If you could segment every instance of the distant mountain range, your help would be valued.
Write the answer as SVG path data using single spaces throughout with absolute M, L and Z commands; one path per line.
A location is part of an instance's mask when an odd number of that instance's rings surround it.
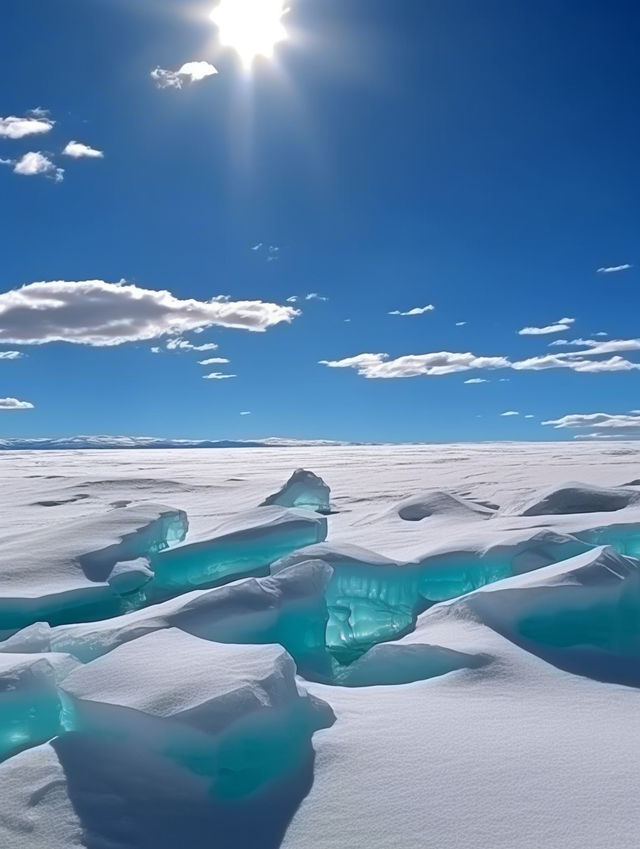
M 297 447 L 342 446 L 363 444 L 328 440 L 299 440 L 274 437 L 250 441 L 234 440 L 203 440 L 167 439 L 148 437 L 110 436 L 101 435 L 93 436 L 79 436 L 64 438 L 0 438 L 0 450 L 71 450 L 94 449 L 191 449 Z

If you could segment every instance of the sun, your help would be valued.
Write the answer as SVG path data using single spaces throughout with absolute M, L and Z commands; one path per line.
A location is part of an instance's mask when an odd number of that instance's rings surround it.
M 219 5 L 211 12 L 211 19 L 218 28 L 220 43 L 236 50 L 245 68 L 249 68 L 257 56 L 272 57 L 277 43 L 287 39 L 287 31 L 282 20 L 288 10 L 285 5 L 285 0 L 220 0 Z

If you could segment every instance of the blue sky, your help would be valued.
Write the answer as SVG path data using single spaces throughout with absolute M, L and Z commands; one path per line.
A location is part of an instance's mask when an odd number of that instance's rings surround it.
M 221 46 L 209 3 L 156 0 L 6 0 L 0 13 L 4 38 L 0 108 L 0 186 L 3 213 L 0 333 L 0 435 L 25 437 L 101 433 L 199 438 L 291 437 L 366 440 L 566 439 L 640 434 L 638 311 L 640 194 L 640 7 L 628 0 L 292 0 L 283 21 L 290 37 L 246 72 L 232 47 Z M 207 62 L 217 71 L 197 81 L 176 73 L 187 62 Z M 431 306 L 420 315 L 390 315 Z M 213 351 L 178 346 L 216 345 Z M 213 357 L 230 362 L 200 365 Z

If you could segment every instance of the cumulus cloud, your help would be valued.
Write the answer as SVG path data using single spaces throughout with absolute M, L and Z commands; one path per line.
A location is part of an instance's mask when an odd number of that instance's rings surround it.
M 562 318 L 556 322 L 542 327 L 533 326 L 525 327 L 518 331 L 519 335 L 546 335 L 560 332 L 564 332 L 570 329 L 570 326 L 575 323 L 575 318 Z
M 34 405 L 30 402 L 10 397 L 3 398 L 0 398 L 0 411 L 10 411 L 34 409 Z
M 75 141 L 70 141 L 65 147 L 62 152 L 65 155 L 74 158 L 104 158 L 104 154 L 103 151 L 93 148 L 85 144 Z
M 221 380 L 234 378 L 237 376 L 233 374 L 225 374 L 218 372 L 214 372 L 206 375 L 203 375 L 203 379 L 210 380 Z
M 379 353 L 366 353 L 336 361 L 320 361 L 321 364 L 333 368 L 354 368 L 358 374 L 370 379 L 407 378 L 421 376 L 438 376 L 475 369 L 492 369 L 509 367 L 509 361 L 503 357 L 479 357 L 471 353 L 436 352 L 419 355 L 408 355 L 389 360 L 389 354 Z
M 47 133 L 51 130 L 55 122 L 48 117 L 48 113 L 43 110 L 37 109 L 23 117 L 13 116 L 9 116 L 5 118 L 0 117 L 0 138 L 7 138 L 13 140 L 20 139 L 32 135 L 39 135 Z
M 511 417 L 518 416 L 521 414 L 517 411 L 510 410 L 504 412 L 500 414 L 502 417 Z
M 92 280 L 76 282 L 63 281 L 37 282 L 0 294 L 0 344 L 43 344 L 51 342 L 65 342 L 98 346 L 110 346 L 201 330 L 215 326 L 252 331 L 263 331 L 282 322 L 291 322 L 299 313 L 294 308 L 261 301 L 233 301 L 226 297 L 217 297 L 207 301 L 178 298 L 168 291 L 149 290 L 130 284 Z M 179 338 L 168 343 L 167 348 L 190 348 Z M 203 346 L 193 346 L 192 350 L 204 350 Z
M 601 267 L 597 269 L 597 273 L 603 273 L 607 274 L 620 272 L 629 270 L 634 267 L 630 264 L 626 263 L 616 266 L 609 266 Z
M 0 164 L 8 165 L 13 167 L 13 172 L 22 176 L 31 176 L 44 175 L 50 177 L 56 182 L 61 182 L 64 178 L 64 169 L 56 167 L 54 163 L 44 154 L 40 152 L 28 152 L 17 160 L 5 159 L 0 159 Z
M 218 364 L 227 364 L 230 362 L 229 359 L 220 357 L 214 357 L 199 361 L 199 364 L 204 366 Z
M 389 315 L 402 316 L 416 316 L 423 315 L 430 312 L 435 310 L 435 305 L 429 304 L 423 307 L 417 307 L 404 311 L 396 310 L 389 312 Z
M 176 71 L 169 70 L 158 67 L 152 71 L 150 75 L 157 87 L 163 89 L 168 88 L 181 89 L 185 84 L 190 83 L 198 82 L 208 77 L 218 73 L 217 69 L 212 65 L 205 61 L 192 61 L 184 64 Z

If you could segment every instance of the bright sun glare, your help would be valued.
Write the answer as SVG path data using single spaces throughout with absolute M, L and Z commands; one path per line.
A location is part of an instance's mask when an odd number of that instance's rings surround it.
M 250 67 L 254 59 L 259 55 L 269 58 L 273 56 L 275 45 L 288 37 L 282 20 L 287 11 L 285 4 L 286 0 L 220 0 L 219 4 L 210 15 L 219 30 L 219 37 L 221 44 L 235 49 L 246 68 Z

